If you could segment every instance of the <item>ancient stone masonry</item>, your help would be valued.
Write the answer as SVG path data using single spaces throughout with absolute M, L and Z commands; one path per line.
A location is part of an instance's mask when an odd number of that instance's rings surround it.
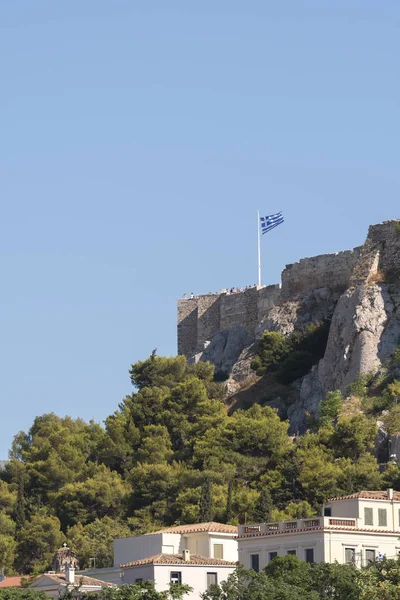
M 279 285 L 258 288 L 254 287 L 242 292 L 231 294 L 226 293 L 202 295 L 196 298 L 178 301 L 178 353 L 190 357 L 204 349 L 204 345 L 214 337 L 217 333 L 231 330 L 237 327 L 243 328 L 253 336 L 257 325 L 265 313 L 273 306 L 279 302 L 281 291 Z
M 288 298 L 292 297 L 296 294 L 304 291 L 326 287 L 334 291 L 343 291 L 347 288 L 355 266 L 359 258 L 361 249 L 359 246 L 353 250 L 345 251 L 334 254 L 322 255 L 311 258 L 302 259 L 297 263 L 287 265 L 285 269 L 282 273 L 282 298 Z
M 367 239 L 361 250 L 359 261 L 355 267 L 351 280 L 351 284 L 355 285 L 368 282 L 374 275 L 380 274 L 383 281 L 390 283 L 400 279 L 400 221 L 388 221 L 381 224 L 370 226 Z
M 256 340 L 257 329 L 273 307 L 279 306 L 301 294 L 324 288 L 339 294 L 354 286 L 371 283 L 375 277 L 388 283 L 395 280 L 400 280 L 400 240 L 399 221 L 389 221 L 370 227 L 365 244 L 352 250 L 302 259 L 298 262 L 286 266 L 282 274 L 282 284 L 250 288 L 242 292 L 201 295 L 196 298 L 178 301 L 178 353 L 191 357 L 202 352 L 210 341 L 218 334 L 240 329 L 242 339 Z
M 327 287 L 333 290 L 343 291 L 347 288 L 353 271 L 360 254 L 360 248 L 349 251 L 303 259 L 298 263 L 287 265 L 282 274 L 282 284 L 250 288 L 245 291 L 231 294 L 224 293 L 202 295 L 196 298 L 178 301 L 178 353 L 191 357 L 204 349 L 205 344 L 213 338 L 217 333 L 229 331 L 237 327 L 244 328 L 248 334 L 255 337 L 256 328 L 272 307 L 302 291 Z

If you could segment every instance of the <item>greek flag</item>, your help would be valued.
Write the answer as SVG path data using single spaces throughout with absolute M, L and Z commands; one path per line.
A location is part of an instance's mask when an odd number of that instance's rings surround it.
M 279 225 L 284 222 L 284 218 L 283 217 L 282 212 L 280 212 L 275 214 L 264 217 L 260 217 L 261 227 L 262 234 L 264 234 L 271 230 Z

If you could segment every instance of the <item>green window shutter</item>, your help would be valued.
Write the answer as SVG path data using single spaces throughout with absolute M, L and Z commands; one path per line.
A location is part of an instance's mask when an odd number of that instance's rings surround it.
M 378 526 L 382 527 L 386 527 L 387 525 L 387 510 L 385 509 L 378 509 Z
M 373 509 L 368 507 L 365 507 L 364 510 L 364 524 L 369 526 L 373 526 Z

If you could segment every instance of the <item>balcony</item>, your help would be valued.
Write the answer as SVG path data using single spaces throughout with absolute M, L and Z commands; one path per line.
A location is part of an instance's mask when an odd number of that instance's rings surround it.
M 357 528 L 359 519 L 354 519 L 327 517 L 312 517 L 310 518 L 293 520 L 268 523 L 264 523 L 239 526 L 239 537 L 244 536 L 248 537 L 269 534 L 288 533 L 296 531 L 307 530 L 323 527 L 327 528 L 331 527 L 338 528 Z

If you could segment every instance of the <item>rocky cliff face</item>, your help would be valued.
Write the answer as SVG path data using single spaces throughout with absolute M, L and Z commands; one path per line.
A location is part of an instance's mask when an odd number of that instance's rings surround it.
M 400 342 L 400 221 L 390 221 L 379 225 L 371 226 L 365 243 L 352 259 L 354 263 L 349 285 L 341 294 L 334 285 L 304 291 L 282 299 L 277 305 L 271 307 L 255 328 L 255 337 L 259 338 L 265 330 L 278 331 L 286 336 L 307 324 L 328 319 L 331 323 L 325 355 L 309 374 L 292 385 L 291 397 L 296 399 L 286 408 L 293 432 L 303 432 L 307 425 L 306 414 L 317 414 L 320 401 L 328 391 L 338 389 L 345 392 L 348 385 L 360 375 L 377 371 L 390 357 Z M 196 360 L 209 360 L 215 364 L 216 370 L 228 376 L 227 389 L 231 397 L 244 387 L 254 385 L 256 379 L 249 366 L 257 347 L 247 329 L 238 326 L 228 331 L 220 332 L 205 344 L 204 350 L 196 355 Z

